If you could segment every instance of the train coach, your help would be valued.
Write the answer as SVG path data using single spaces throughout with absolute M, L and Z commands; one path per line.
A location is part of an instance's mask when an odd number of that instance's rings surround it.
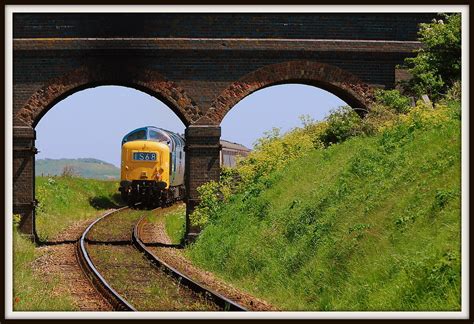
M 122 140 L 121 157 L 121 178 L 119 190 L 122 198 L 129 205 L 140 203 L 149 207 L 163 206 L 184 198 L 185 190 L 185 154 L 184 150 L 185 144 L 184 138 L 179 134 L 160 128 L 152 126 L 148 126 L 135 129 L 124 136 Z M 237 156 L 246 156 L 250 150 L 239 144 L 221 140 L 220 166 L 235 167 Z
M 250 149 L 249 149 L 243 145 L 236 143 L 231 142 L 224 140 L 220 140 L 221 149 L 220 156 L 220 165 L 223 166 L 233 168 L 236 166 L 238 156 L 245 157 L 250 153 Z

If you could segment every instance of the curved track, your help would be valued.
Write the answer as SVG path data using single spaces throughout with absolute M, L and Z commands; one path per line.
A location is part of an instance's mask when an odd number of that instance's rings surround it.
M 77 244 L 77 256 L 80 265 L 86 275 L 96 288 L 112 306 L 114 310 L 123 311 L 136 311 L 136 309 L 131 305 L 106 282 L 95 266 L 90 257 L 86 247 L 86 238 L 92 227 L 105 218 L 118 213 L 124 210 L 128 209 L 128 207 L 124 207 L 105 214 L 88 226 L 81 236 Z
M 112 287 L 101 274 L 94 263 L 87 249 L 88 241 L 87 236 L 93 227 L 106 218 L 112 216 L 129 209 L 128 207 L 124 207 L 105 214 L 88 226 L 81 236 L 77 244 L 76 253 L 80 266 L 88 278 L 105 299 L 110 303 L 114 310 L 119 311 L 137 311 L 137 309 L 133 306 Z M 219 309 L 225 311 L 246 311 L 246 309 L 232 301 L 199 284 L 155 256 L 146 246 L 140 238 L 139 234 L 145 217 L 141 217 L 138 222 L 136 222 L 131 235 L 133 246 L 138 250 L 143 253 L 152 264 L 178 281 L 180 285 L 184 286 L 194 293 L 205 296 L 211 302 Z
M 217 305 L 222 309 L 228 311 L 247 311 L 244 307 L 209 289 L 194 281 L 171 266 L 159 258 L 149 250 L 140 238 L 141 228 L 143 225 L 144 216 L 137 223 L 134 228 L 132 237 L 132 241 L 136 248 L 144 253 L 147 258 L 154 264 L 159 267 L 163 268 L 163 270 L 178 280 L 183 285 L 197 293 L 203 293 Z

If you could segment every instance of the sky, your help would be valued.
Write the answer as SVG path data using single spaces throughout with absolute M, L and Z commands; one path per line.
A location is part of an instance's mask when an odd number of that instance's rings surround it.
M 184 135 L 184 125 L 171 109 L 157 99 L 143 92 L 130 88 L 118 86 L 100 86 L 75 93 L 58 103 L 41 119 L 36 128 L 37 134 L 36 146 L 40 152 L 35 159 L 84 158 L 96 158 L 120 166 L 120 144 L 124 135 L 134 129 L 145 126 L 158 126 Z M 223 139 L 242 144 L 252 149 L 254 141 L 274 127 L 278 127 L 283 132 L 302 125 L 299 116 L 308 114 L 315 120 L 322 120 L 332 109 L 347 104 L 331 93 L 315 87 L 298 84 L 287 84 L 270 87 L 257 91 L 240 101 L 225 117 L 221 125 Z

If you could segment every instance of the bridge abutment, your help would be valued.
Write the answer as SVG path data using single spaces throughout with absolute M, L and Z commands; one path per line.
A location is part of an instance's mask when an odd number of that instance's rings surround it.
M 34 178 L 35 174 L 34 169 L 35 157 L 36 149 L 34 145 L 36 136 L 36 132 L 32 127 L 26 126 L 15 126 L 13 129 L 13 166 L 12 170 L 13 174 L 13 213 L 21 215 L 19 227 L 22 233 L 28 235 L 33 241 L 35 238 L 35 205 Z
M 218 181 L 220 174 L 220 161 L 219 156 L 221 147 L 220 146 L 221 127 L 213 125 L 192 125 L 186 128 L 185 134 L 186 146 L 185 145 L 186 155 L 186 177 L 185 181 L 187 190 L 186 195 L 186 242 L 193 242 L 201 231 L 200 227 L 191 224 L 190 215 L 200 202 L 199 195 L 197 188 L 203 184 L 211 180 Z

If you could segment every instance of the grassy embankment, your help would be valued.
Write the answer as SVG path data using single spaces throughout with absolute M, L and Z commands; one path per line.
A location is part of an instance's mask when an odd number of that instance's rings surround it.
M 110 181 L 86 179 L 74 177 L 36 177 L 36 196 L 40 204 L 36 214 L 36 220 L 37 232 L 41 240 L 47 240 L 53 238 L 75 222 L 91 218 L 102 213 L 107 209 L 118 207 L 121 203 L 118 191 L 118 183 L 115 181 Z
M 312 149 L 287 163 L 262 176 L 257 163 L 268 163 L 272 155 L 262 157 L 265 149 L 285 138 L 273 138 L 252 156 L 253 173 L 260 180 L 242 180 L 246 186 L 231 194 L 223 192 L 224 202 L 218 202 L 207 196 L 203 197 L 207 202 L 195 218 L 206 226 L 197 241 L 187 252 L 194 262 L 235 285 L 286 310 L 383 310 L 398 311 L 460 310 L 460 288 L 461 153 L 459 103 L 450 102 L 446 108 L 417 108 L 393 121 L 386 122 L 382 130 L 371 136 L 355 136 L 341 143 L 322 148 Z M 274 154 L 277 158 L 290 155 Z M 290 150 L 295 146 L 285 145 Z
M 57 235 L 74 222 L 93 217 L 118 204 L 116 193 L 117 183 L 115 182 L 63 177 L 51 177 L 47 178 L 36 177 L 36 195 L 41 204 L 37 210 L 37 230 L 41 239 L 46 240 Z M 58 294 L 55 288 L 58 284 L 60 278 L 53 278 L 47 281 L 34 272 L 32 266 L 35 260 L 43 255 L 43 251 L 37 249 L 33 243 L 19 233 L 15 225 L 13 240 L 13 305 L 15 311 L 31 311 L 78 310 L 72 303 L 71 295 Z

